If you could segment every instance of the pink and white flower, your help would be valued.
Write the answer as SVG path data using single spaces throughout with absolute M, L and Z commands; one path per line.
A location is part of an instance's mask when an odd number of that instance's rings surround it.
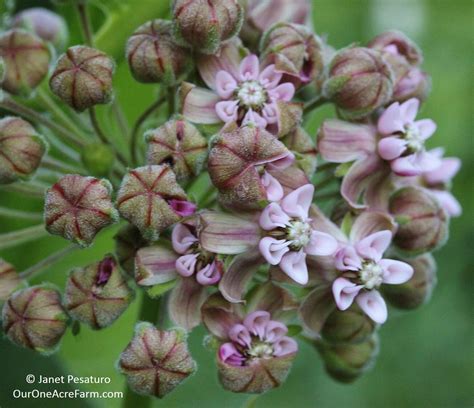
M 305 285 L 308 281 L 308 271 L 306 261 L 306 255 L 312 255 L 323 256 L 332 255 L 336 250 L 338 246 L 336 239 L 329 234 L 315 230 L 311 225 L 311 221 L 308 216 L 309 209 L 311 205 L 315 186 L 307 184 L 291 192 L 279 202 L 270 203 L 262 212 L 259 222 L 262 229 L 267 231 L 267 235 L 260 240 L 259 247 L 261 253 L 268 263 L 279 266 L 286 274 L 296 282 Z

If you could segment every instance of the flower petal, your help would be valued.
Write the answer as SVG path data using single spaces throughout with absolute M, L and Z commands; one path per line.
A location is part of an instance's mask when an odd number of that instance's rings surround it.
M 305 252 L 310 255 L 322 256 L 326 256 L 331 255 L 335 253 L 338 247 L 338 243 L 335 238 L 328 234 L 323 232 L 312 230 L 310 241 L 304 249 Z
M 356 218 L 352 226 L 350 233 L 350 241 L 354 244 L 377 232 L 387 230 L 394 234 L 396 229 L 396 225 L 392 217 L 386 213 L 373 211 L 365 211 Z
M 269 321 L 267 325 L 265 330 L 265 334 L 264 338 L 267 342 L 274 343 L 280 340 L 285 336 L 288 331 L 288 329 L 283 323 L 276 321 L 271 320 L 273 321 Z
M 242 324 L 236 324 L 230 329 L 229 334 L 229 338 L 233 341 L 239 344 L 244 347 L 250 347 L 252 341 L 251 336 L 248 329 Z
M 240 80 L 242 81 L 257 80 L 259 75 L 259 61 L 257 55 L 251 54 L 243 59 L 239 67 Z
M 259 219 L 259 223 L 262 228 L 269 231 L 275 229 L 279 227 L 283 228 L 287 225 L 290 218 L 282 209 L 278 203 L 270 203 L 262 212 Z
M 205 286 L 212 285 L 216 284 L 221 279 L 222 273 L 219 262 L 214 261 L 208 264 L 203 268 L 196 273 L 196 279 L 200 284 Z
M 195 243 L 199 240 L 197 238 L 188 227 L 181 223 L 179 223 L 173 228 L 172 235 L 172 245 L 174 250 L 179 254 L 185 254 L 188 249 Z
M 362 261 L 360 257 L 357 253 L 355 249 L 352 245 L 346 245 L 337 252 L 335 258 L 335 265 L 338 270 L 343 271 L 351 270 L 352 271 L 356 271 L 360 269 L 362 265 Z
M 262 175 L 261 180 L 262 184 L 265 189 L 267 196 L 268 200 L 273 202 L 280 201 L 284 194 L 283 188 L 277 179 L 267 172 L 264 172 L 263 177 Z
M 319 231 L 324 232 L 336 238 L 339 242 L 343 243 L 348 241 L 347 237 L 344 234 L 337 225 L 333 223 L 330 219 L 326 217 L 324 213 L 314 204 L 310 206 L 309 216 L 311 225 L 313 229 Z
M 281 158 L 268 162 L 267 166 L 267 169 L 276 170 L 284 170 L 291 166 L 294 162 L 295 160 L 295 156 L 292 152 L 288 151 L 288 154 Z
M 184 277 L 188 277 L 194 274 L 198 256 L 198 254 L 187 254 L 179 257 L 176 261 L 176 262 L 175 266 L 177 271 L 180 275 Z
M 230 98 L 237 87 L 237 82 L 232 75 L 227 72 L 222 70 L 217 73 L 215 81 L 215 89 L 217 93 L 221 98 L 226 99 Z
M 360 256 L 366 259 L 370 259 L 377 262 L 382 258 L 383 254 L 389 246 L 391 242 L 392 238 L 392 232 L 387 230 L 376 232 L 370 235 L 354 244 L 357 251 Z
M 284 356 L 290 354 L 296 353 L 298 350 L 298 346 L 297 342 L 293 339 L 286 336 L 279 340 L 273 345 L 274 351 L 273 355 L 276 356 Z
M 260 340 L 264 340 L 265 336 L 266 328 L 270 320 L 270 314 L 265 311 L 255 311 L 246 316 L 243 322 L 243 324 L 248 330 L 252 335 L 259 336 Z
M 272 89 L 276 87 L 280 81 L 283 75 L 275 70 L 275 66 L 276 65 L 272 64 L 268 66 L 260 73 L 258 80 L 267 89 Z
M 251 109 L 249 109 L 244 117 L 242 121 L 242 125 L 253 124 L 257 127 L 263 129 L 267 126 L 267 122 L 260 114 L 256 112 Z
M 267 262 L 272 265 L 277 265 L 281 262 L 282 258 L 289 250 L 290 242 L 283 239 L 282 240 L 278 240 L 272 237 L 265 237 L 260 240 L 259 244 L 259 248 L 260 252 Z
M 220 101 L 220 97 L 212 92 L 205 89 L 196 87 L 194 85 L 184 82 L 180 88 L 181 112 L 188 120 L 195 123 L 210 124 L 219 123 L 221 120 L 216 112 L 216 104 Z
M 307 284 L 308 280 L 308 271 L 306 261 L 306 254 L 301 250 L 297 252 L 291 251 L 285 254 L 280 261 L 279 265 L 283 272 L 286 274 L 296 282 L 302 285 Z
M 151 286 L 171 281 L 177 277 L 175 266 L 177 255 L 173 250 L 157 245 L 138 249 L 135 260 L 135 279 L 138 285 L 143 286 Z
M 353 302 L 355 298 L 359 293 L 363 286 L 361 285 L 357 285 L 345 278 L 340 277 L 336 279 L 333 283 L 332 287 L 332 291 L 337 307 L 341 310 L 345 310 L 349 308 Z
M 400 114 L 403 124 L 409 124 L 413 123 L 417 115 L 419 107 L 419 100 L 415 98 L 411 98 L 405 102 L 400 105 Z
M 378 153 L 383 159 L 388 161 L 393 160 L 401 156 L 402 153 L 406 150 L 406 146 L 407 142 L 399 137 L 394 136 L 390 136 L 381 139 L 378 144 Z
M 360 308 L 375 322 L 379 324 L 383 324 L 386 321 L 388 312 L 386 304 L 379 292 L 375 290 L 370 291 L 362 292 L 357 297 L 356 301 Z
M 397 101 L 388 107 L 382 114 L 379 119 L 377 124 L 378 130 L 382 135 L 390 135 L 399 132 L 403 132 L 405 123 L 402 116 L 400 104 Z
M 330 285 L 320 285 L 310 292 L 306 298 L 302 302 L 299 311 L 302 323 L 308 331 L 314 334 L 319 334 L 328 316 L 334 311 L 336 307 Z
M 233 366 L 239 367 L 243 365 L 246 359 L 237 349 L 233 343 L 225 343 L 220 346 L 218 354 L 219 360 L 226 364 Z
M 462 209 L 461 205 L 457 199 L 451 193 L 447 191 L 435 190 L 430 190 L 431 194 L 433 194 L 447 214 L 452 217 L 459 217 L 462 213 Z
M 435 122 L 433 120 L 429 119 L 422 119 L 424 120 L 419 120 L 414 123 L 414 124 L 418 129 L 420 136 L 422 140 L 425 140 L 432 136 L 436 130 L 437 126 Z
M 237 120 L 238 116 L 238 101 L 231 100 L 229 101 L 221 101 L 215 104 L 215 111 L 220 120 L 226 123 L 233 122 Z
M 413 267 L 407 263 L 396 260 L 388 259 L 380 259 L 379 264 L 382 268 L 384 272 L 383 275 L 383 283 L 392 284 L 401 284 L 406 282 L 412 278 L 414 271 Z
M 448 183 L 456 174 L 459 170 L 461 166 L 461 160 L 457 158 L 451 157 L 453 158 L 445 158 L 441 160 L 440 166 L 433 170 L 423 174 L 423 177 L 428 184 L 433 185 L 441 183 Z M 433 154 L 433 150 L 429 152 Z
M 282 209 L 290 216 L 294 217 L 298 217 L 305 221 L 308 217 L 308 213 L 312 202 L 314 191 L 314 186 L 311 184 L 307 184 L 303 186 L 298 188 L 289 194 L 282 200 L 281 205 Z
M 295 93 L 295 88 L 293 84 L 288 82 L 279 85 L 275 88 L 267 91 L 271 101 L 281 101 L 290 102 L 292 99 Z
M 247 312 L 262 310 L 269 312 L 272 317 L 273 318 L 281 320 L 288 316 L 289 312 L 295 311 L 298 305 L 292 294 L 290 292 L 268 280 L 268 281 L 258 286 L 250 292 L 248 297 L 246 299 L 246 308 Z
M 236 324 L 242 323 L 240 317 L 235 313 L 233 305 L 226 301 L 220 293 L 216 293 L 208 297 L 201 308 L 202 321 L 210 333 L 222 340 L 226 340 L 229 339 L 228 334 L 231 328 Z
M 273 124 L 278 123 L 280 114 L 277 103 L 266 103 L 263 108 L 262 111 L 262 115 L 268 124 Z

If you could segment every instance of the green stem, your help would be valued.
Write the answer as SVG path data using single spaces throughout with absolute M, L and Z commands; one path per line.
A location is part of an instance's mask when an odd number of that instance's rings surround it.
M 244 403 L 243 408 L 255 408 L 256 406 L 256 402 L 260 394 L 254 394 L 256 395 L 251 395 Z
M 339 163 L 335 163 L 327 162 L 317 167 L 317 172 L 323 172 L 328 170 L 332 170 L 338 167 L 336 166 L 339 166 Z
M 27 242 L 34 241 L 38 239 L 48 235 L 43 224 L 38 225 L 11 232 L 2 234 L 0 234 L 0 250 L 2 250 L 16 246 Z
M 65 257 L 68 254 L 80 248 L 76 245 L 70 245 L 63 248 L 43 259 L 41 261 L 25 270 L 19 274 L 22 279 L 29 279 L 33 277 L 45 269 L 53 265 Z
M 305 104 L 303 110 L 303 114 L 305 115 L 328 102 L 324 97 L 319 96 Z
M 128 137 L 130 131 L 129 129 L 129 125 L 126 117 L 125 116 L 120 104 L 117 99 L 116 97 L 112 102 L 112 110 L 123 137 L 126 138 Z
M 12 184 L 1 186 L 0 191 L 12 192 L 26 195 L 30 197 L 44 198 L 45 193 L 45 189 L 31 184 Z
M 41 213 L 32 212 L 19 210 L 9 209 L 11 208 L 0 207 L 0 216 L 9 218 L 13 218 L 29 220 L 40 221 L 43 219 L 43 214 Z
M 89 17 L 87 8 L 84 2 L 80 1 L 77 5 L 77 9 L 80 21 L 80 23 L 84 39 L 85 45 L 92 47 L 93 45 L 93 35 Z
M 41 163 L 42 167 L 46 168 L 47 169 L 57 171 L 61 173 L 68 174 L 72 173 L 73 174 L 84 174 L 83 170 L 76 168 L 78 167 L 71 166 L 67 164 L 48 156 L 43 159 Z

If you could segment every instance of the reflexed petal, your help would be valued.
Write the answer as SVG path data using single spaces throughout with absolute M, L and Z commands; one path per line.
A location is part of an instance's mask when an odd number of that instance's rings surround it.
M 338 251 L 335 257 L 335 265 L 338 270 L 343 271 L 349 270 L 356 271 L 360 269 L 362 265 L 362 261 L 360 257 L 357 253 L 354 247 L 349 244 Z
M 389 246 L 392 239 L 392 235 L 391 231 L 383 230 L 372 234 L 363 239 L 355 244 L 355 248 L 361 257 L 373 260 L 377 262 L 382 258 L 383 254 Z
M 260 338 L 260 340 L 264 340 L 267 325 L 270 320 L 270 314 L 265 311 L 255 311 L 245 317 L 243 323 L 250 333 Z
M 218 266 L 214 260 L 212 263 L 208 264 L 203 268 L 197 272 L 196 276 L 196 280 L 202 285 L 212 285 L 218 282 L 221 278 L 221 272 Z
M 288 246 L 290 245 L 290 242 L 283 239 L 279 240 L 271 237 L 265 237 L 260 240 L 259 244 L 259 248 L 261 253 L 267 262 L 273 265 L 277 265 L 281 263 L 282 258 L 289 250 Z
M 273 345 L 274 351 L 273 355 L 276 356 L 284 356 L 289 354 L 296 353 L 298 350 L 298 346 L 297 342 L 293 339 L 289 337 L 284 337 L 278 341 Z
M 275 103 L 266 103 L 263 108 L 262 111 L 262 115 L 268 124 L 271 124 L 278 123 L 279 119 L 279 114 L 278 105 Z
M 421 139 L 425 140 L 432 136 L 433 134 L 436 130 L 437 126 L 435 122 L 430 119 L 422 119 L 424 120 L 419 120 L 414 123 L 414 124 L 418 129 L 420 133 Z
M 386 213 L 373 211 L 365 211 L 356 218 L 352 226 L 350 234 L 350 241 L 355 244 L 367 237 L 377 232 L 387 230 L 395 234 L 396 226 L 392 217 Z
M 380 156 L 385 160 L 389 161 L 400 157 L 402 153 L 406 150 L 406 146 L 407 142 L 406 141 L 395 136 L 386 137 L 381 139 L 378 144 L 378 151 Z
M 256 112 L 251 109 L 249 109 L 244 117 L 242 121 L 242 125 L 253 124 L 259 128 L 263 129 L 267 126 L 267 122 L 260 114 Z
M 259 310 L 268 311 L 273 318 L 282 320 L 286 317 L 288 317 L 289 312 L 295 311 L 298 305 L 297 301 L 293 297 L 292 293 L 268 280 L 264 283 L 260 285 L 250 292 L 246 299 L 246 309 L 248 313 Z
M 218 102 L 215 106 L 215 110 L 218 116 L 222 121 L 226 123 L 236 121 L 238 116 L 238 101 L 231 100 L 229 101 L 222 101 Z
M 432 154 L 432 153 L 425 151 L 421 151 L 417 153 L 416 154 L 416 160 L 417 164 L 423 173 L 432 171 L 436 169 L 441 165 L 442 161 L 437 156 Z
M 284 195 L 283 188 L 277 179 L 276 179 L 271 175 L 266 171 L 261 178 L 262 184 L 266 191 L 267 195 L 267 199 L 270 201 L 280 201 Z
M 181 103 L 183 116 L 188 120 L 195 123 L 209 124 L 213 124 L 221 122 L 221 120 L 216 112 L 216 104 L 220 101 L 220 97 L 212 92 L 205 89 L 196 87 L 193 84 L 183 83 L 180 90 Z
M 232 304 L 231 304 L 224 299 L 221 294 L 215 293 L 209 297 L 201 307 L 202 321 L 210 333 L 222 340 L 226 340 L 229 339 L 228 334 L 232 327 L 236 324 L 242 323 L 240 317 L 234 312 Z
M 283 75 L 282 74 L 275 71 L 275 65 L 273 64 L 268 66 L 260 73 L 259 78 L 259 82 L 267 89 L 272 89 L 276 87 L 280 81 Z
M 399 102 L 396 102 L 391 105 L 383 112 L 378 121 L 378 131 L 383 135 L 390 135 L 399 132 L 403 132 L 405 123 L 402 116 Z
M 296 282 L 302 285 L 307 284 L 308 280 L 308 273 L 306 261 L 306 254 L 301 250 L 298 252 L 291 251 L 283 256 L 279 265 L 283 272 L 285 273 Z
M 414 271 L 413 267 L 407 263 L 395 260 L 387 259 L 382 259 L 378 262 L 384 271 L 383 276 L 383 283 L 392 284 L 401 284 L 406 282 L 412 278 Z
M 307 329 L 309 331 L 315 334 L 319 334 L 328 316 L 335 310 L 336 306 L 333 295 L 331 290 L 331 286 L 327 285 L 323 285 L 317 287 L 303 300 L 299 310 L 302 322 Z
M 450 181 L 456 174 L 459 170 L 461 166 L 461 160 L 453 157 L 454 158 L 445 158 L 441 160 L 440 166 L 433 170 L 423 174 L 423 178 L 425 179 L 428 184 L 433 185 L 440 183 L 446 183 Z M 429 152 L 433 155 L 433 150 Z
M 176 265 L 175 263 L 176 270 L 181 276 L 188 277 L 192 275 L 195 271 L 196 264 L 197 262 L 198 254 L 189 254 L 179 257 L 176 261 Z
M 379 324 L 383 324 L 386 321 L 388 312 L 386 304 L 379 292 L 375 290 L 370 291 L 362 292 L 357 297 L 356 301 L 360 308 L 375 322 Z
M 199 240 L 197 238 L 188 227 L 180 223 L 173 228 L 172 235 L 172 245 L 174 250 L 179 254 L 185 254 L 188 249 L 195 243 Z
M 342 277 L 337 279 L 333 282 L 332 289 L 333 294 L 337 307 L 341 310 L 345 310 L 349 308 L 353 302 L 355 297 L 358 295 L 363 286 L 351 282 L 347 279 Z
M 244 347 L 250 347 L 252 340 L 248 329 L 242 324 L 236 324 L 230 329 L 229 334 L 229 338 L 233 341 L 243 346 Z
M 405 102 L 400 105 L 400 114 L 403 124 L 408 124 L 413 123 L 415 119 L 418 112 L 419 106 L 419 100 L 415 98 L 411 98 Z
M 422 171 L 419 167 L 416 162 L 416 154 L 412 154 L 407 156 L 401 157 L 391 162 L 392 171 L 396 174 L 400 176 L 415 176 L 420 175 Z
M 269 169 L 284 170 L 291 166 L 294 162 L 295 160 L 295 156 L 292 152 L 288 151 L 288 154 L 283 157 L 273 161 L 268 162 L 267 167 Z
M 177 214 L 182 217 L 187 217 L 192 215 L 196 212 L 197 206 L 197 205 L 189 201 L 185 200 L 172 199 L 168 201 L 168 203 L 171 209 Z
M 251 54 L 243 59 L 241 63 L 239 68 L 240 76 L 241 81 L 257 80 L 259 75 L 259 61 L 257 55 Z
M 177 255 L 174 251 L 164 247 L 157 245 L 155 246 L 142 248 L 137 252 L 135 260 L 135 279 L 138 285 L 145 286 L 151 286 L 171 281 L 177 277 L 175 266 Z
M 287 225 L 290 218 L 282 209 L 279 204 L 275 203 L 270 203 L 262 212 L 260 216 L 259 222 L 261 227 L 266 230 L 272 230 L 279 227 L 283 228 Z
M 310 222 L 313 229 L 319 231 L 324 232 L 336 238 L 339 242 L 343 243 L 349 241 L 345 235 L 336 224 L 333 223 L 330 219 L 326 217 L 320 209 L 314 204 L 310 206 L 309 216 Z
M 215 89 L 217 93 L 221 98 L 225 99 L 229 99 L 232 95 L 234 91 L 237 87 L 237 83 L 233 76 L 228 73 L 229 72 L 223 71 L 219 71 L 216 76 Z
M 220 360 L 225 363 L 234 366 L 241 366 L 245 360 L 245 358 L 237 349 L 233 343 L 225 343 L 220 346 L 218 355 Z
M 462 213 L 462 208 L 459 202 L 450 192 L 446 191 L 434 190 L 429 190 L 437 199 L 441 206 L 446 212 L 449 216 L 454 217 L 459 217 Z
M 310 241 L 304 250 L 307 254 L 321 256 L 326 256 L 334 254 L 338 247 L 338 243 L 335 238 L 330 235 L 326 233 L 317 231 L 312 231 Z
M 295 93 L 295 88 L 293 84 L 288 82 L 279 85 L 275 88 L 268 91 L 268 94 L 270 98 L 270 100 L 275 101 L 281 101 L 290 102 L 292 99 Z
M 314 186 L 310 184 L 307 184 L 295 190 L 289 194 L 282 200 L 281 205 L 282 209 L 290 216 L 294 217 L 298 217 L 303 220 L 306 220 L 308 217 L 308 213 L 312 202 L 314 191 Z
M 269 321 L 266 327 L 265 334 L 265 340 L 269 342 L 273 343 L 279 340 L 284 336 L 285 336 L 288 331 L 287 327 L 282 323 L 277 321 Z

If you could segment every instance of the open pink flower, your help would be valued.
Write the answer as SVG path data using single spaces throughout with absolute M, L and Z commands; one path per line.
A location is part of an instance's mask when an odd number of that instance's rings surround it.
M 266 236 L 259 241 L 259 250 L 268 263 L 279 266 L 284 272 L 296 282 L 305 285 L 308 281 L 308 271 L 306 261 L 306 255 L 328 256 L 334 253 L 338 245 L 336 239 L 330 235 L 316 230 L 312 228 L 308 214 L 314 191 L 314 186 L 307 184 L 291 192 L 279 202 L 270 203 L 262 212 L 259 222 L 262 229 L 268 232 Z
M 424 119 L 415 121 L 419 106 L 418 99 L 413 98 L 401 104 L 396 102 L 391 105 L 383 112 L 378 121 L 378 130 L 382 137 L 378 143 L 378 152 L 383 159 L 389 161 L 392 169 L 395 174 L 402 176 L 412 176 L 436 169 L 440 163 L 439 158 L 425 150 L 424 143 L 436 130 L 436 125 L 431 119 Z

